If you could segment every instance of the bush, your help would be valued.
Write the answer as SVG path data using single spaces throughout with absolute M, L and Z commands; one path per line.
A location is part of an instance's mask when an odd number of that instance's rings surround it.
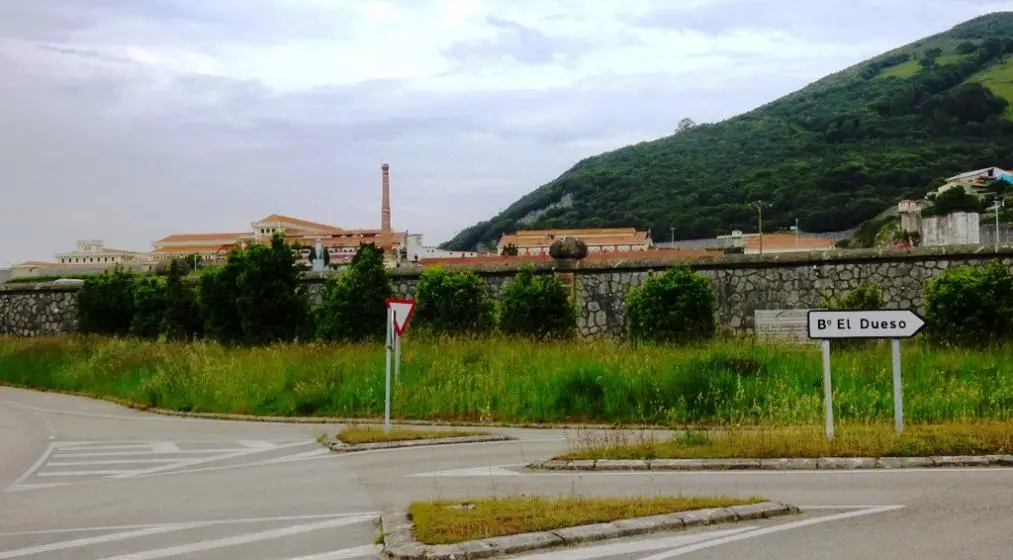
M 383 251 L 372 244 L 360 246 L 346 271 L 327 281 L 322 305 L 316 311 L 316 335 L 320 340 L 339 341 L 383 340 L 386 330 L 386 298 L 392 297 L 393 286 L 383 262 Z
M 872 310 L 884 308 L 885 303 L 878 285 L 865 283 L 840 298 L 826 295 L 822 299 L 820 307 L 831 310 Z M 832 347 L 842 349 L 853 349 L 867 347 L 875 342 L 867 339 L 837 339 L 831 341 Z
M 224 344 L 236 343 L 242 339 L 243 333 L 237 306 L 234 297 L 237 278 L 242 268 L 243 252 L 235 249 L 229 256 L 226 266 L 205 271 L 200 278 L 197 294 L 197 305 L 203 332 L 208 336 Z
M 945 271 L 925 282 L 925 298 L 926 336 L 938 344 L 974 347 L 988 346 L 1008 340 L 1013 333 L 1013 276 L 1007 266 L 997 260 L 985 265 L 961 265 Z
M 293 340 L 305 330 L 309 311 L 309 305 L 301 283 L 294 250 L 286 244 L 282 235 L 276 234 L 268 245 L 255 243 L 246 248 L 241 261 L 242 265 L 235 279 L 235 302 L 244 341 L 249 344 L 264 344 Z
M 570 302 L 566 288 L 556 276 L 535 276 L 533 266 L 525 264 L 513 280 L 504 287 L 502 292 L 499 313 L 499 326 L 504 334 L 526 336 L 541 339 L 567 338 L 573 334 L 576 324 L 576 317 L 574 309 Z
M 153 272 L 159 276 L 168 276 L 172 267 L 174 266 L 178 267 L 182 276 L 188 276 L 192 271 L 192 267 L 190 263 L 193 262 L 193 258 L 188 259 L 176 258 L 159 262 L 154 268 Z
M 185 340 L 200 333 L 201 325 L 194 287 L 191 283 L 183 280 L 190 269 L 183 260 L 174 260 L 170 262 L 164 289 L 165 309 L 159 331 L 169 339 Z
M 485 281 L 472 271 L 453 270 L 444 266 L 437 266 L 424 269 L 418 281 L 415 294 L 417 303 L 413 320 L 420 330 L 433 334 L 486 334 L 492 330 L 494 319 L 494 306 L 488 294 Z
M 134 291 L 134 299 L 133 314 L 129 331 L 131 335 L 144 338 L 157 338 L 161 331 L 161 326 L 166 313 L 167 304 L 166 295 L 166 284 L 161 278 L 153 277 L 146 277 L 139 282 Z
M 627 297 L 626 308 L 628 333 L 633 339 L 655 342 L 686 343 L 710 339 L 715 335 L 717 327 L 715 319 L 716 309 L 716 296 L 709 280 L 685 266 L 670 269 L 663 274 L 649 276 L 642 286 L 632 289 Z
M 118 266 L 114 270 L 88 277 L 84 282 L 76 297 L 76 310 L 79 330 L 83 333 L 118 335 L 129 334 L 134 312 L 134 294 L 136 275 Z

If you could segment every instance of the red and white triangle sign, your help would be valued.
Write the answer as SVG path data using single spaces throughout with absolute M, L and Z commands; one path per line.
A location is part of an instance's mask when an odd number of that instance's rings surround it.
M 386 301 L 387 307 L 392 311 L 392 320 L 395 332 L 399 336 L 403 335 L 407 327 L 415 308 L 415 299 L 402 299 L 388 298 Z

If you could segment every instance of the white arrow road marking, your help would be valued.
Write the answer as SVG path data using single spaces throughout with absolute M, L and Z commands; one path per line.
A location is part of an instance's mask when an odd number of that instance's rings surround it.
M 307 524 L 298 525 L 223 538 L 201 541 L 184 545 L 139 552 L 120 556 L 107 558 L 102 560 L 151 560 L 221 548 L 240 545 L 266 540 L 292 536 L 313 531 L 373 521 L 375 516 L 365 516 L 347 517 Z
M 520 476 L 520 473 L 509 470 L 501 466 L 489 466 L 487 467 L 479 467 L 456 469 L 406 475 L 409 477 L 465 477 L 488 476 Z
M 603 557 L 640 552 L 644 552 L 657 550 L 745 532 L 755 529 L 747 526 L 730 529 L 720 530 L 696 534 L 680 535 L 644 540 L 615 543 L 565 550 L 556 550 L 517 557 L 515 560 L 590 560 Z
M 869 509 L 852 511 L 834 515 L 818 517 L 810 519 L 758 529 L 745 533 L 728 536 L 686 546 L 645 558 L 640 560 L 665 560 L 697 551 L 745 539 L 827 522 L 897 510 L 903 508 L 903 505 L 892 505 Z
M 0 559 L 4 560 L 42 553 L 63 550 L 116 541 L 177 531 L 196 528 L 206 524 L 203 523 L 179 523 L 181 524 L 164 525 L 125 532 L 71 540 L 48 544 L 29 547 L 0 553 Z

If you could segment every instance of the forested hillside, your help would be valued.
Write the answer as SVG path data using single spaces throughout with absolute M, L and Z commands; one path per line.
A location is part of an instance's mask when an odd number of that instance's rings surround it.
M 857 226 L 904 197 L 921 197 L 948 175 L 993 165 L 1013 167 L 1013 11 L 984 16 L 849 68 L 757 109 L 719 123 L 685 127 L 672 136 L 627 147 L 581 161 L 556 179 L 517 201 L 498 216 L 464 230 L 443 246 L 458 250 L 494 245 L 501 234 L 522 227 L 586 227 L 633 226 L 652 230 L 657 240 L 667 240 L 673 227 L 679 239 L 709 237 L 736 229 L 756 231 L 755 200 L 771 204 L 764 211 L 764 230 L 788 226 L 798 219 L 803 230 L 812 232 L 835 231 Z

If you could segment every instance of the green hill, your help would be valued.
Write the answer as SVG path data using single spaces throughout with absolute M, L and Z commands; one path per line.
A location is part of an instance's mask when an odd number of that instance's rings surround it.
M 996 165 L 1013 168 L 1013 19 L 1013 11 L 983 16 L 841 71 L 761 107 L 719 123 L 690 126 L 669 137 L 630 146 L 585 159 L 549 183 L 523 197 L 500 214 L 459 233 L 443 247 L 460 250 L 494 246 L 500 235 L 521 227 L 592 227 L 633 226 L 652 230 L 658 240 L 667 240 L 673 227 L 679 239 L 709 237 L 736 229 L 756 231 L 756 209 L 749 203 L 760 200 L 772 205 L 764 211 L 764 230 L 786 227 L 798 220 L 803 230 L 811 232 L 839 231 L 859 225 L 905 197 L 920 197 L 947 177 L 963 171 Z

